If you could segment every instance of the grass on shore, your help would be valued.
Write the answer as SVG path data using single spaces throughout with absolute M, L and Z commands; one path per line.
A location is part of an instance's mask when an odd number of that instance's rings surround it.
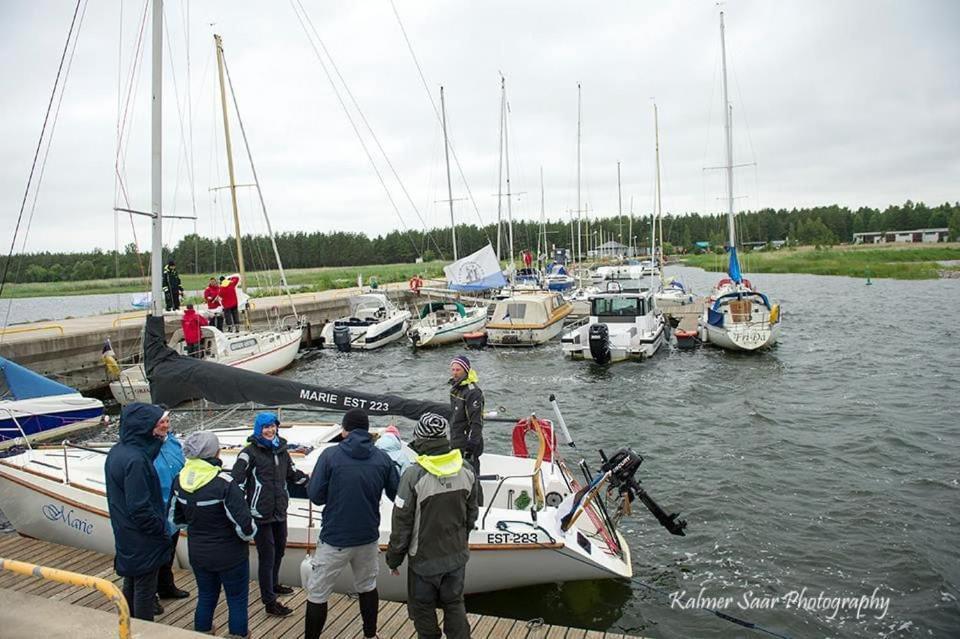
M 434 261 L 421 264 L 397 264 L 342 267 L 330 267 L 286 270 L 287 279 L 290 286 L 300 293 L 350 287 L 356 285 L 358 275 L 362 276 L 365 285 L 374 276 L 380 284 L 405 281 L 418 274 L 427 278 L 440 276 L 445 262 Z M 118 278 L 114 279 L 54 282 L 7 284 L 2 298 L 50 297 L 78 295 L 135 293 L 149 291 L 149 280 L 141 278 Z M 248 285 L 259 288 L 252 297 L 270 295 L 280 293 L 278 271 L 247 272 Z M 209 274 L 181 274 L 184 291 L 201 290 L 208 284 Z
M 959 269 L 955 266 L 944 266 L 937 262 L 960 260 L 960 247 L 956 244 L 946 246 L 942 245 L 923 247 L 911 246 L 874 248 L 869 246 L 837 247 L 818 249 L 811 247 L 786 248 L 774 251 L 750 252 L 741 255 L 741 268 L 746 273 L 800 273 L 857 277 L 887 278 L 908 280 L 937 279 L 942 271 Z M 708 271 L 722 272 L 726 270 L 728 261 L 727 255 L 703 254 L 685 257 L 683 261 L 689 266 L 698 267 Z

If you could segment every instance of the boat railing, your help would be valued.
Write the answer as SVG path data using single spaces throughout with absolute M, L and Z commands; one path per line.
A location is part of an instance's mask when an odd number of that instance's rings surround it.
M 0 407 L 0 409 L 7 413 L 16 427 L 0 427 L 0 432 L 8 432 L 19 433 L 21 438 L 28 449 L 32 449 L 31 443 L 18 419 L 14 414 L 12 410 L 6 407 Z
M 98 590 L 112 603 L 116 606 L 118 617 L 118 638 L 123 639 L 130 639 L 131 633 L 130 610 L 127 602 L 121 590 L 109 580 L 89 575 L 4 558 L 0 557 L 0 569 L 25 576 L 30 576 L 73 586 Z
M 68 449 L 74 449 L 97 453 L 103 455 L 107 455 L 108 451 L 92 447 L 73 443 L 68 440 L 64 440 L 61 444 L 63 456 L 63 464 L 64 478 L 63 483 L 68 485 L 70 484 L 68 463 L 69 465 L 69 460 Z
M 489 479 L 497 479 L 497 485 L 495 490 L 484 511 L 483 517 L 481 519 L 481 528 L 485 528 L 486 519 L 490 511 L 493 507 L 505 481 L 509 479 L 529 479 L 535 484 L 538 480 L 542 482 L 542 475 L 538 470 L 533 473 L 517 475 L 507 475 L 503 476 L 499 475 L 481 475 L 478 480 Z M 533 492 L 537 492 L 535 485 Z M 544 487 L 541 486 L 541 494 Z

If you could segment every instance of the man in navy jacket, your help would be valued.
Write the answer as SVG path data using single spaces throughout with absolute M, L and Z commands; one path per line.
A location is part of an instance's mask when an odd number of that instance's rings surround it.
M 380 500 L 384 492 L 391 501 L 396 498 L 399 476 L 396 466 L 387 454 L 375 446 L 369 432 L 369 418 L 363 409 L 352 409 L 346 412 L 342 421 L 343 438 L 340 443 L 325 450 L 318 459 L 307 487 L 308 496 L 313 503 L 324 507 L 318 543 L 311 561 L 312 569 L 307 582 L 308 597 L 305 625 L 305 639 L 318 639 L 327 618 L 327 601 L 341 572 L 349 563 L 354 577 L 365 637 L 376 637 L 379 600 L 376 581 L 379 568 Z
M 158 406 L 142 403 L 133 403 L 123 407 L 120 424 L 120 441 L 111 448 L 105 463 L 106 495 L 115 541 L 115 571 L 123 578 L 123 591 L 133 617 L 151 621 L 154 617 L 154 602 L 157 591 L 158 570 L 169 557 L 171 550 L 166 528 L 166 510 L 157 473 L 153 463 L 160 450 L 169 427 L 168 413 Z

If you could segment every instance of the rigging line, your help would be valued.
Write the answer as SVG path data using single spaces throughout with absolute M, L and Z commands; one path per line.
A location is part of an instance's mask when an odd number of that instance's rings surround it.
M 53 104 L 68 51 L 82 0 L 77 0 L 58 67 L 53 88 L 51 92 L 34 156 L 23 197 L 10 247 L 9 253 L 4 263 L 3 275 L 0 279 L 0 298 L 6 283 L 10 263 L 15 247 L 17 237 L 30 191 L 33 178 Z M 0 341 L 2 341 L 2 334 L 0 334 Z
M 128 121 L 128 117 L 131 113 L 131 104 L 143 57 L 143 45 L 149 5 L 149 0 L 145 0 L 138 33 L 127 79 L 126 94 L 122 115 L 118 112 L 119 124 L 119 134 L 115 162 L 116 177 L 120 184 L 126 206 L 130 209 L 130 201 L 125 187 L 122 169 L 125 169 L 126 147 L 129 142 L 129 138 L 126 134 Z
M 325 54 L 365 127 L 371 136 L 407 200 L 423 226 L 425 232 L 433 242 L 442 259 L 443 253 L 422 216 L 416 204 L 410 195 L 394 166 L 368 121 L 346 82 L 339 70 L 337 65 L 324 43 L 303 6 L 301 0 L 297 1 L 317 41 Z
M 394 0 L 390 0 L 391 7 L 396 18 L 405 42 L 416 67 L 423 86 L 426 92 L 438 122 L 442 121 L 441 115 L 431 93 L 420 64 L 411 43 L 397 9 Z M 452 142 L 448 137 L 448 143 L 460 176 L 480 223 L 480 228 L 485 229 L 485 224 L 468 183 Z M 489 234 L 484 231 L 487 240 L 490 244 Z
M 120 115 L 122 102 L 123 76 L 122 54 L 123 50 L 123 1 L 119 0 L 119 16 L 117 62 L 117 98 L 116 111 L 117 115 L 116 128 L 116 142 L 115 146 L 119 146 L 120 134 Z M 120 250 L 120 227 L 119 218 L 121 212 L 114 210 L 114 237 L 115 243 L 114 252 L 115 278 L 119 278 L 120 270 L 120 260 L 119 256 Z M 118 207 L 119 189 L 116 176 L 114 173 L 114 208 Z M 117 300 L 119 308 L 120 293 L 117 293 Z
M 422 256 L 410 232 L 385 181 L 357 127 L 355 122 L 334 82 L 332 77 L 317 48 L 302 17 L 293 3 L 300 0 L 290 0 L 302 28 L 334 92 L 359 142 L 385 192 L 387 197 L 408 237 L 411 245 L 418 256 Z

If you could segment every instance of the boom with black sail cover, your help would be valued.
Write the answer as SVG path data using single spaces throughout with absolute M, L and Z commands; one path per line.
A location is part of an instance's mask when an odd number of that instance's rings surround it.
M 307 384 L 180 355 L 166 344 L 163 317 L 148 316 L 145 327 L 144 342 L 144 364 L 153 402 L 171 407 L 193 399 L 203 399 L 223 405 L 251 402 L 267 405 L 304 404 L 344 411 L 354 408 L 362 408 L 372 415 L 395 415 L 417 420 L 426 415 L 445 423 L 449 421 L 450 409 L 449 404 L 404 398 L 394 395 L 374 394 Z

